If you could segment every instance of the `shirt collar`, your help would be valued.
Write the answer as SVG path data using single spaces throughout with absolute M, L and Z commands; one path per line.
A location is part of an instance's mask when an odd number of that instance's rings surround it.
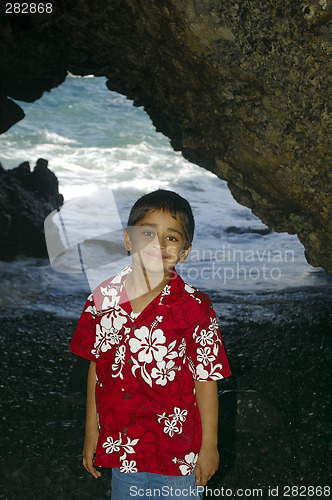
M 161 292 L 147 307 L 153 304 L 161 305 L 177 309 L 179 309 L 181 304 L 181 298 L 184 287 L 184 282 L 180 276 L 179 276 L 174 268 L 169 281 Z M 130 305 L 128 309 L 129 300 L 124 286 L 127 275 L 132 271 L 132 266 L 130 265 L 122 269 L 119 274 L 114 277 L 110 282 L 109 287 L 117 291 L 118 304 L 125 312 L 130 314 Z

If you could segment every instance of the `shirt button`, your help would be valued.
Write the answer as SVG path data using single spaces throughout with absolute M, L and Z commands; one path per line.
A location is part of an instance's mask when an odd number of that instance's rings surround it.
M 127 434 L 128 432 L 128 428 L 123 428 L 122 431 L 122 433 Z
M 130 359 L 126 362 L 130 365 L 133 365 L 133 361 L 134 360 Z
M 129 394 L 125 394 L 124 398 L 127 400 L 131 399 L 130 398 L 130 395 Z

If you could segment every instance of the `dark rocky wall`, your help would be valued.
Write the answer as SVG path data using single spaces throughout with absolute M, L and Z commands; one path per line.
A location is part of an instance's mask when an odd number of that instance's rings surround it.
M 58 182 L 54 173 L 49 170 L 47 160 L 39 159 L 31 172 L 29 163 L 25 162 L 11 170 L 7 171 L 0 165 L 0 231 L 1 235 L 0 244 L 0 260 L 10 260 L 19 255 L 42 257 L 48 257 L 44 233 L 44 220 L 53 210 L 61 206 L 64 200 L 58 189 Z
M 157 129 L 170 137 L 174 149 L 181 150 L 186 158 L 212 171 L 226 180 L 236 200 L 247 206 L 273 230 L 297 233 L 305 247 L 308 261 L 315 266 L 321 266 L 332 273 L 331 116 L 330 112 L 332 13 L 331 0 L 259 0 L 255 1 L 211 0 L 61 0 L 49 15 L 2 15 L 0 20 L 2 49 L 0 56 L 1 87 L 0 95 L 32 102 L 65 79 L 67 70 L 82 75 L 90 73 L 107 76 L 109 88 L 124 94 L 146 109 Z M 5 130 L 22 117 L 17 108 L 6 101 L 4 96 L 0 109 L 6 110 L 1 119 L 1 131 Z

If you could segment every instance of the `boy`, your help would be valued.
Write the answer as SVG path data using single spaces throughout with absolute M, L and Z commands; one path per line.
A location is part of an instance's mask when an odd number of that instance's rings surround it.
M 71 352 L 91 360 L 88 379 L 86 426 L 83 456 L 83 465 L 96 479 L 102 474 L 93 466 L 112 467 L 112 500 L 123 500 L 137 495 L 141 498 L 161 497 L 198 498 L 195 485 L 204 486 L 218 468 L 217 432 L 218 410 L 217 380 L 229 376 L 230 372 L 215 315 L 208 296 L 183 282 L 175 270 L 175 264 L 184 262 L 190 253 L 194 230 L 194 220 L 190 204 L 177 194 L 167 190 L 158 190 L 140 198 L 132 208 L 124 235 L 125 248 L 132 254 L 132 265 L 125 268 L 116 276 L 99 285 L 89 297 L 70 345 Z

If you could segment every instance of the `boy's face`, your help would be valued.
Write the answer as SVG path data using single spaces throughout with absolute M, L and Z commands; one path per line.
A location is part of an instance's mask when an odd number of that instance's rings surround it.
M 175 266 L 179 261 L 184 262 L 190 252 L 191 248 L 184 250 L 186 243 L 185 233 L 183 227 L 182 221 L 179 215 L 175 218 L 168 211 L 160 210 L 150 210 L 137 224 L 130 229 L 130 236 L 125 229 L 125 245 L 126 249 L 132 252 L 133 266 L 137 265 L 152 273 L 157 273 L 170 274 Z

